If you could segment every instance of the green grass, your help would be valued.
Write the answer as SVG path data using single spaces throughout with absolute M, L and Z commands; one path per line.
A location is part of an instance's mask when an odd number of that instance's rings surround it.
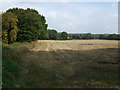
M 46 68 L 34 65 L 33 63 L 28 64 L 25 59 L 24 57 L 24 53 L 30 52 L 28 51 L 19 50 L 22 48 L 20 48 L 16 50 L 12 48 L 11 48 L 8 46 L 3 46 L 3 58 L 2 62 L 3 70 L 2 69 L 3 73 L 2 74 L 3 88 L 22 88 L 20 87 L 25 88 L 23 87 L 27 88 L 31 88 L 44 87 L 55 87 L 53 88 L 61 87 L 61 85 L 59 81 L 57 80 L 56 76 L 51 73 L 53 72 L 50 72 L 48 68 Z M 14 48 L 16 48 L 15 45 Z
M 3 54 L 2 67 L 3 67 L 2 74 L 3 78 L 2 76 L 3 82 L 3 87 L 10 87 L 8 88 L 12 87 L 16 87 L 14 86 L 19 83 L 16 82 L 20 82 L 16 80 L 19 80 L 15 77 L 19 76 L 20 72 L 20 66 L 21 65 L 17 64 L 17 59 L 18 61 L 19 57 L 17 57 L 16 53 L 12 51 L 12 50 L 7 47 L 3 47 Z M 21 63 L 20 61 L 19 63 Z

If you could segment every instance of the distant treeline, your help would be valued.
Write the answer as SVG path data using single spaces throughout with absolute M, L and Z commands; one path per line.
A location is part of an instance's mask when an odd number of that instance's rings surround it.
M 120 40 L 120 34 L 93 34 L 89 33 L 85 33 L 83 34 L 69 34 L 70 39 L 99 39 L 112 40 Z
M 66 32 L 60 32 L 62 33 L 55 31 L 57 30 L 51 29 L 53 30 L 48 30 L 48 34 L 49 38 L 47 39 L 52 40 L 68 40 L 77 39 L 81 40 L 88 39 L 99 39 L 112 40 L 120 40 L 120 34 L 98 34 L 84 33 L 75 33 L 77 34 L 72 33 L 70 34 Z
M 58 30 L 50 29 L 52 30 L 48 29 L 47 30 L 48 24 L 46 24 L 46 21 L 44 16 L 40 14 L 34 9 L 26 8 L 28 9 L 16 8 L 12 8 L 14 9 L 9 9 L 5 12 L 0 15 L 0 20 L 2 19 L 2 41 L 5 43 L 22 42 L 28 42 L 35 41 L 39 39 L 40 40 L 65 40 L 80 39 L 99 39 L 116 40 L 120 40 L 120 35 L 118 34 L 93 34 L 89 33 L 81 34 L 69 34 L 66 32 L 62 32 L 60 33 L 56 31 Z M 2 18 L 1 17 L 2 15 Z

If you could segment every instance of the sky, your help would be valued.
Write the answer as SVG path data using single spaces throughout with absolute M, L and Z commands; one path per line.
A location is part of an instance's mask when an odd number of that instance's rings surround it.
M 106 33 L 118 33 L 118 9 L 117 2 L 74 2 L 66 0 L 65 2 L 0 2 L 0 11 L 5 12 L 7 9 L 15 7 L 24 8 L 32 8 L 37 10 L 40 14 L 44 15 L 46 19 L 46 23 L 48 24 L 48 28 L 50 29 L 54 29 L 58 31 L 59 32 L 65 31 L 69 33 L 99 33 L 97 34 Z

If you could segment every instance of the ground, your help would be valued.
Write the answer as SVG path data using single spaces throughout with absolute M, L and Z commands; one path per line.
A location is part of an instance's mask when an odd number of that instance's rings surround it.
M 45 40 L 39 40 L 34 49 L 33 50 L 35 54 L 31 54 L 37 58 L 37 61 L 36 62 L 40 65 L 49 68 L 55 72 L 58 77 L 61 78 L 65 86 L 63 87 L 84 87 L 84 84 L 88 85 L 88 87 L 92 87 L 96 86 L 100 87 L 105 86 L 105 87 L 110 86 L 106 81 L 110 82 L 112 81 L 108 81 L 113 79 L 114 78 L 109 78 L 109 73 L 111 75 L 113 75 L 115 73 L 119 73 L 117 72 L 118 60 L 118 41 L 102 40 L 73 40 L 63 41 Z M 104 82 L 104 77 L 106 80 Z M 113 87 L 116 87 L 116 85 L 114 86 L 113 84 Z M 89 81 L 89 78 L 90 79 L 92 80 Z M 114 77 L 112 76 L 110 76 L 110 77 Z M 86 80 L 86 81 L 84 80 L 85 78 Z M 32 55 L 31 58 L 33 57 Z M 107 76 L 108 73 L 108 77 Z M 106 79 L 110 79 L 108 80 Z M 89 75 L 86 75 L 87 74 Z M 87 80 L 88 79 L 88 82 Z
M 23 74 L 29 72 L 33 75 L 31 77 L 35 79 L 38 85 L 35 87 L 51 87 L 78 88 L 101 88 L 105 87 L 110 88 L 118 88 L 119 85 L 118 80 L 118 67 L 119 63 L 118 58 L 118 41 L 114 40 L 63 40 L 65 41 L 59 40 L 60 41 L 54 40 L 37 40 L 39 41 L 33 43 L 29 45 L 24 45 L 16 46 L 15 50 L 17 51 L 18 49 L 23 51 L 22 58 L 22 59 L 25 63 L 24 64 L 24 69 L 22 72 Z M 28 69 L 29 66 L 29 71 Z

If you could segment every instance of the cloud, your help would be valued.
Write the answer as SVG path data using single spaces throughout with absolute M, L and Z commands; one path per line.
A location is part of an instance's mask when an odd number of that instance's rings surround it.
M 8 8 L 13 7 L 33 8 L 37 10 L 43 15 L 46 17 L 46 22 L 49 26 L 47 27 L 50 28 L 55 29 L 60 32 L 65 31 L 66 31 L 70 33 L 82 33 L 86 32 L 97 33 L 117 33 L 118 31 L 118 14 L 117 9 L 119 8 L 112 6 L 116 3 L 107 2 L 103 3 L 105 2 L 98 3 L 98 2 L 78 2 L 67 2 L 68 0 L 65 2 L 67 3 L 57 2 L 34 2 L 29 3 L 31 2 L 8 3 L 3 3 L 0 5 L 3 11 L 4 11 Z
M 114 3 L 113 2 L 112 7 L 118 7 L 118 2 Z
M 46 14 L 47 23 L 49 24 L 49 28 L 54 28 L 59 31 L 65 31 L 74 33 L 75 32 L 84 32 L 101 33 L 116 33 L 118 32 L 117 25 L 118 27 L 117 22 L 117 10 L 114 10 L 117 8 L 112 8 L 111 5 L 107 6 L 108 7 L 104 6 L 105 7 L 101 6 L 99 8 L 96 4 L 95 6 L 93 5 L 88 5 L 88 6 L 86 5 L 81 7 L 76 5 L 74 4 L 76 3 L 72 3 L 69 7 L 64 8 L 60 8 L 62 9 L 57 11 L 55 10 L 54 9 L 54 13 L 53 15 L 53 10 L 50 11 L 52 12 L 44 13 L 45 16 Z M 78 6 L 76 7 L 72 8 L 74 7 L 72 6 Z M 67 5 L 66 3 L 65 5 Z

